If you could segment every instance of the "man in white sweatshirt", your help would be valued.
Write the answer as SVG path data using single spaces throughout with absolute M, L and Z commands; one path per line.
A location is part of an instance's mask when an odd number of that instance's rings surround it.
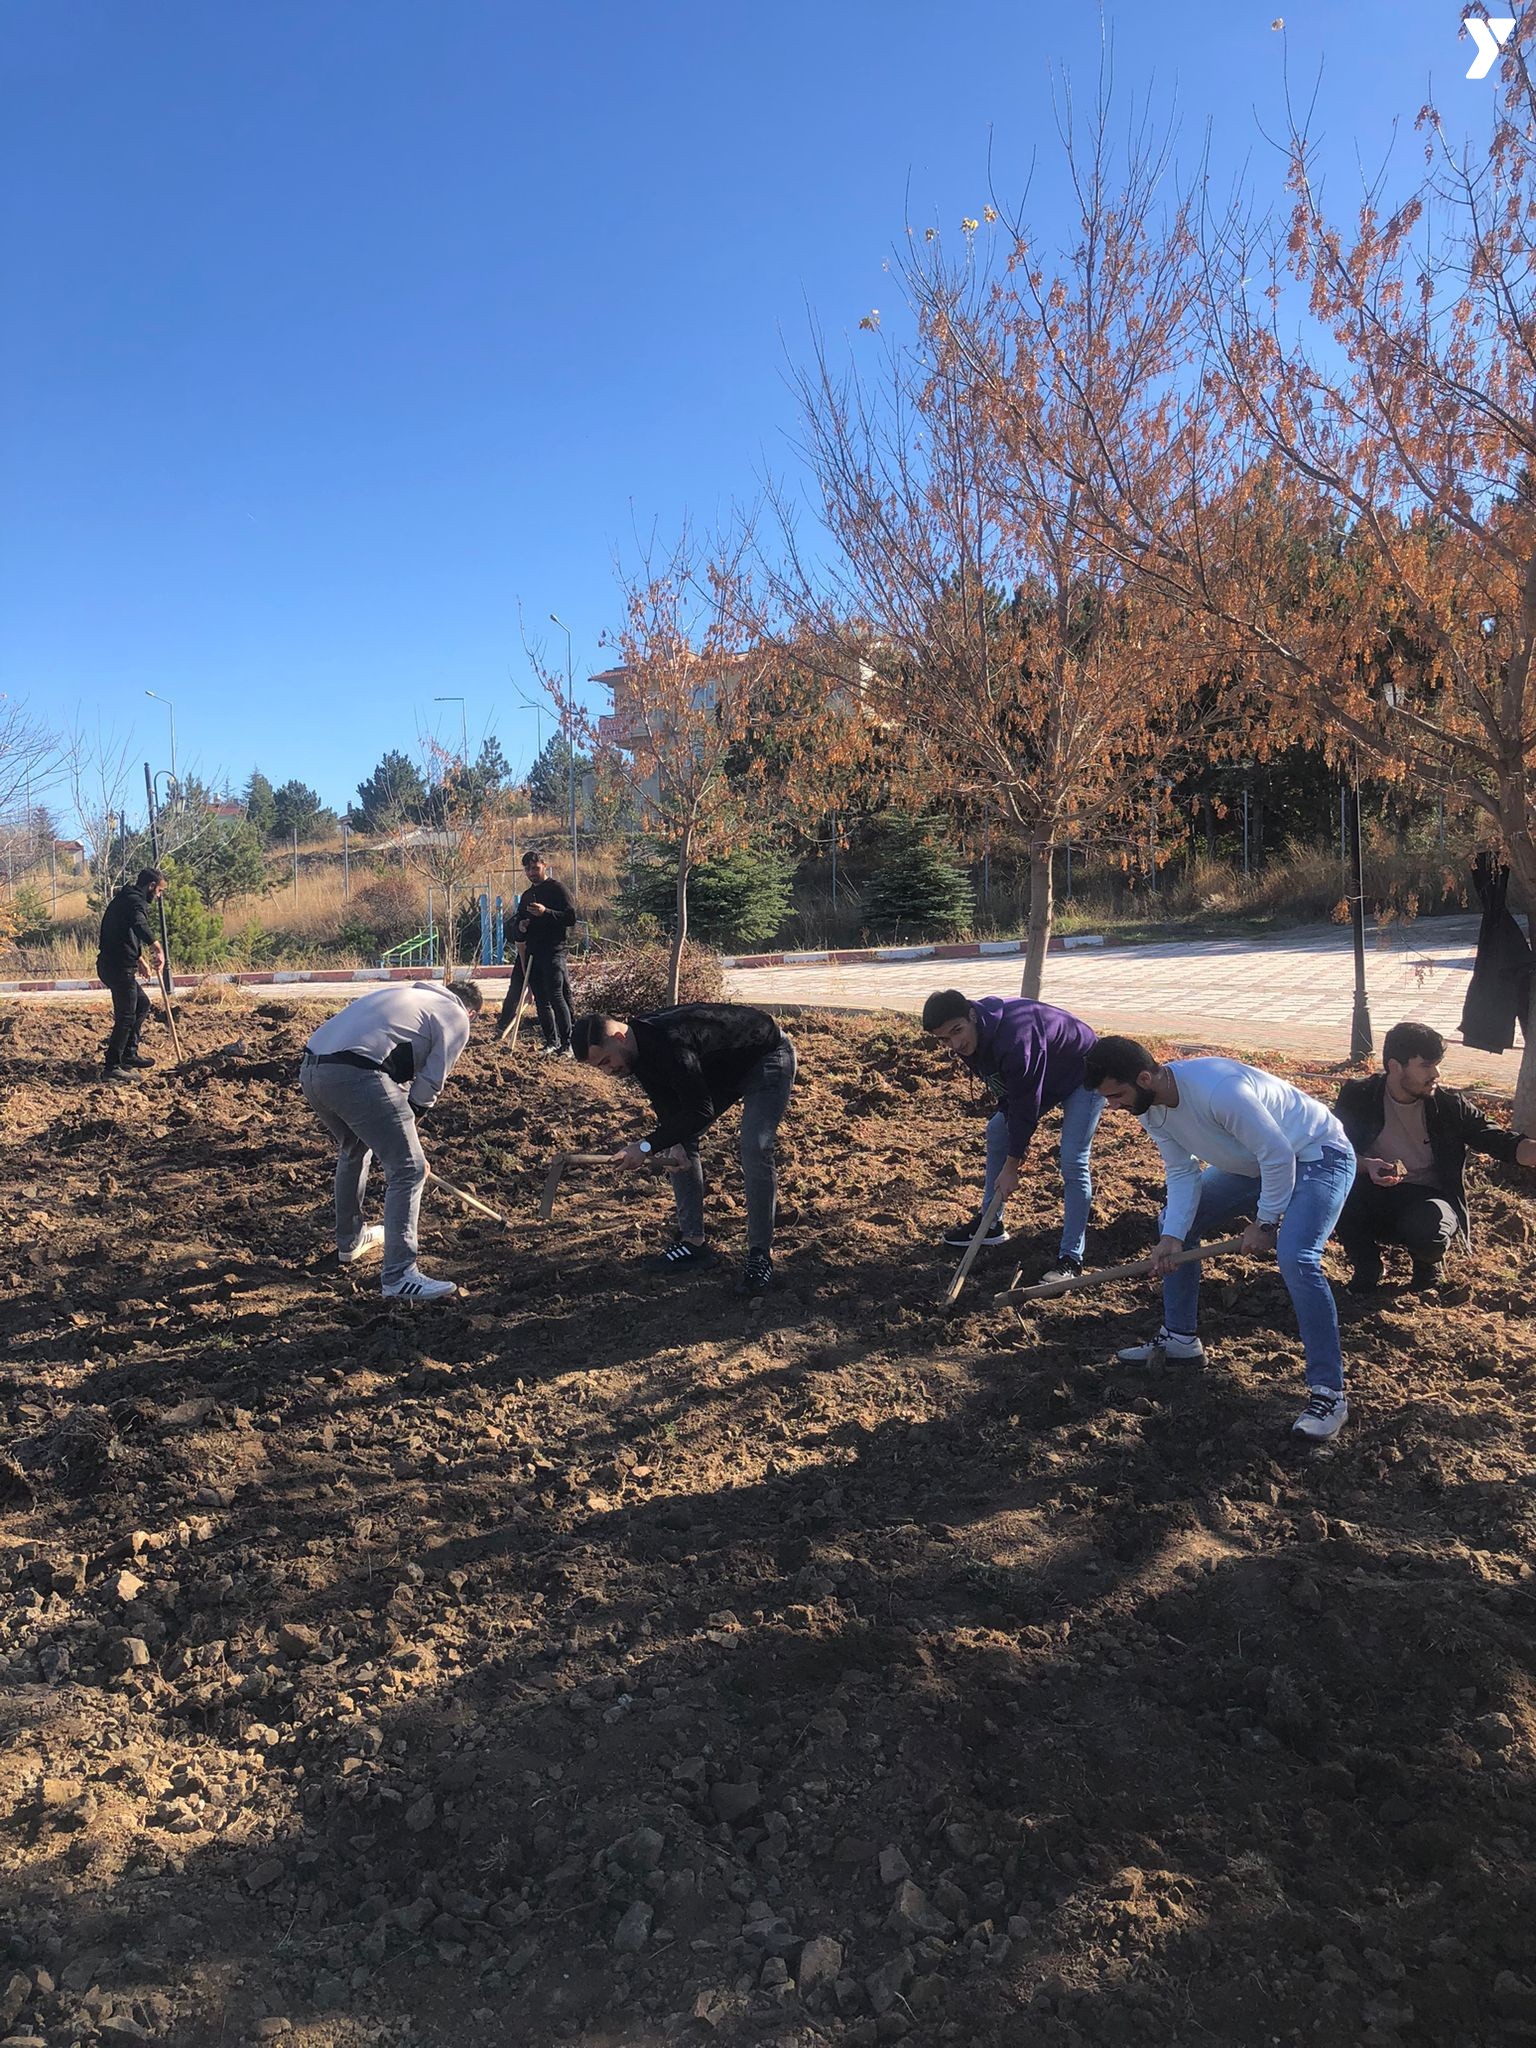
M 390 1299 L 435 1300 L 455 1293 L 455 1283 L 422 1275 L 417 1266 L 417 1225 L 427 1166 L 417 1133 L 416 1113 L 430 1108 L 469 1041 L 472 1017 L 482 1009 L 482 992 L 472 981 L 386 984 L 353 1001 L 311 1034 L 301 1061 L 300 1082 L 305 1098 L 339 1147 L 335 1181 L 336 1239 L 339 1262 L 349 1264 L 383 1249 L 382 1293 Z M 362 1207 L 371 1163 L 376 1156 L 387 1177 L 383 1227 L 363 1225 Z
M 1343 1128 L 1322 1102 L 1273 1075 L 1224 1057 L 1157 1062 L 1145 1046 L 1126 1037 L 1101 1037 L 1086 1055 L 1085 1086 L 1096 1088 L 1110 1106 L 1136 1115 L 1162 1155 L 1166 1169 L 1166 1195 L 1152 1272 L 1163 1279 L 1163 1325 L 1153 1342 L 1119 1351 L 1120 1361 L 1197 1360 L 1205 1355 L 1197 1333 L 1200 1262 L 1174 1267 L 1170 1259 L 1181 1249 L 1198 1245 L 1237 1215 L 1252 1216 L 1240 1239 L 1243 1251 L 1263 1258 L 1275 1252 L 1296 1313 L 1305 1354 L 1309 1400 L 1292 1428 L 1299 1437 L 1320 1441 L 1335 1436 L 1347 1418 L 1337 1308 L 1322 1269 L 1322 1252 L 1353 1184 L 1356 1160 Z

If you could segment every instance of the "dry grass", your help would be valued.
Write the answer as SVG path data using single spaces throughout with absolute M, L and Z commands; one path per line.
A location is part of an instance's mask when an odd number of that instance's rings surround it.
M 1057 925 L 1064 931 L 1168 926 L 1240 932 L 1340 917 L 1344 888 L 1336 847 L 1292 844 L 1273 863 L 1245 877 L 1239 864 L 1200 857 L 1164 869 L 1157 894 L 1102 862 L 1074 865 L 1074 895 L 1065 897 L 1063 864 L 1058 865 Z M 391 857 L 352 851 L 349 895 L 344 895 L 341 841 L 300 848 L 298 879 L 230 903 L 223 912 L 232 965 L 375 964 L 380 949 L 426 928 L 426 881 Z M 1366 845 L 1366 901 L 1377 918 L 1411 919 L 1466 908 L 1472 844 L 1453 834 L 1444 849 L 1401 850 L 1378 828 Z M 806 948 L 858 945 L 866 940 L 858 872 L 844 868 L 834 904 L 826 866 L 807 864 L 795 886 L 793 911 L 773 945 Z M 59 891 L 60 928 L 47 943 L 7 955 L 6 968 L 38 977 L 86 977 L 94 972 L 96 920 L 81 886 Z M 606 941 L 625 936 L 615 913 L 624 847 L 612 845 L 582 848 L 580 904 L 595 936 Z M 1027 893 L 996 863 L 989 902 L 978 901 L 977 932 L 985 936 L 1022 933 L 1027 921 Z M 519 822 L 517 855 L 533 842 L 547 847 L 556 874 L 569 876 L 560 819 L 543 817 Z M 524 879 L 508 845 L 503 863 L 475 883 L 509 906 Z

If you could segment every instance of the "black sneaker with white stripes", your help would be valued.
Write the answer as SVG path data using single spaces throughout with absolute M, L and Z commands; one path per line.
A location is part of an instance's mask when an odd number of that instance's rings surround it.
M 680 1239 L 647 1262 L 653 1269 L 675 1277 L 706 1269 L 717 1263 L 717 1254 L 706 1244 L 696 1245 Z
M 744 1296 L 755 1296 L 764 1293 L 771 1287 L 773 1280 L 773 1264 L 771 1255 L 767 1250 L 753 1248 L 747 1253 L 742 1276 L 737 1287 L 737 1292 Z

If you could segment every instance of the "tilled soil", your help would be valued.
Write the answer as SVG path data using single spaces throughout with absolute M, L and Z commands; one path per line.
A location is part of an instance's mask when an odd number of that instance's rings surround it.
M 954 1262 L 935 1237 L 974 1203 L 982 1138 L 962 1081 L 908 1023 L 796 1018 L 802 1076 L 782 1139 L 781 1286 L 759 1306 L 733 1295 L 742 1214 L 728 1118 L 710 1208 L 729 1263 L 680 1287 L 638 1265 L 666 1235 L 663 1191 L 573 1172 L 549 1227 L 533 1215 L 549 1155 L 637 1132 L 639 1097 L 572 1068 L 475 1046 L 423 1128 L 429 1158 L 513 1216 L 511 1234 L 429 1192 L 422 1258 L 464 1285 L 444 1307 L 392 1307 L 328 1249 L 329 1151 L 293 1084 L 307 1013 L 235 999 L 186 1007 L 193 1048 L 244 1037 L 243 1056 L 129 1093 L 93 1082 L 102 1014 L 20 1006 L 0 1020 L 0 1337 L 0 1914 L 0 2036 L 16 2042 L 577 2043 L 1293 2043 L 1385 2048 L 1536 2041 L 1536 1442 L 1532 1176 L 1492 1166 L 1474 1174 L 1478 1254 L 1441 1307 L 1390 1295 L 1346 1329 L 1355 1417 L 1335 1446 L 1306 1457 L 1287 1444 L 1302 1381 L 1294 1332 L 1274 1269 L 1230 1265 L 1206 1287 L 1204 1368 L 1121 1369 L 1113 1348 L 1156 1325 L 1155 1298 L 1124 1286 L 1019 1314 L 989 1306 L 1017 1260 L 984 1259 L 953 1318 L 934 1307 Z M 1091 1261 L 1136 1257 L 1152 1239 L 1158 1161 L 1130 1119 L 1105 1118 Z M 1046 1148 L 1016 1214 L 1031 1278 L 1053 1254 L 1058 1180 Z M 1337 1077 L 1289 1067 L 1325 1096 Z

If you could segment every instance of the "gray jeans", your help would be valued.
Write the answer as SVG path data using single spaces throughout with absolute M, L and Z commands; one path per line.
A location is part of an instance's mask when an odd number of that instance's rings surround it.
M 321 1064 L 307 1054 L 301 1062 L 300 1083 L 306 1100 L 339 1148 L 335 1179 L 336 1241 L 339 1252 L 350 1252 L 360 1244 L 364 1229 L 362 1209 L 372 1158 L 377 1158 L 386 1175 L 383 1283 L 398 1280 L 417 1262 L 418 1216 L 427 1170 L 406 1088 L 384 1074 L 344 1064 Z
M 792 1043 L 785 1038 L 753 1068 L 743 1092 L 740 1152 L 746 1191 L 748 1249 L 771 1251 L 776 1205 L 775 1141 L 777 1128 L 787 1108 L 798 1064 Z M 672 1176 L 678 1230 L 682 1238 L 696 1240 L 703 1236 L 704 1175 L 696 1141 L 685 1146 L 690 1158 L 689 1168 Z

